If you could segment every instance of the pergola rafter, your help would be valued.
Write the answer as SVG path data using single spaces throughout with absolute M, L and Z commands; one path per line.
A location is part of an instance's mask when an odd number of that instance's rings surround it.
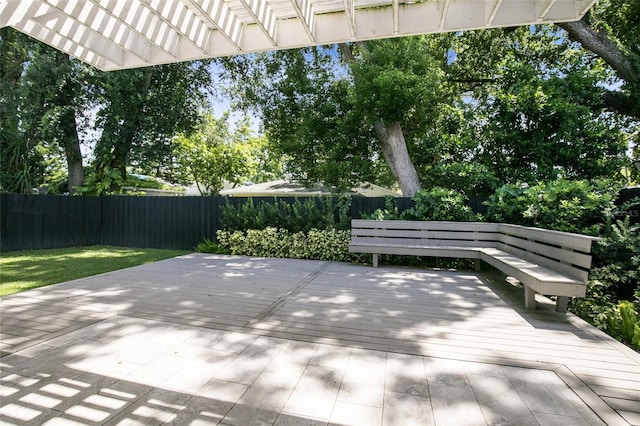
M 579 20 L 597 0 L 0 0 L 0 26 L 10 26 L 103 70 L 111 70 L 260 51 L 419 34 Z

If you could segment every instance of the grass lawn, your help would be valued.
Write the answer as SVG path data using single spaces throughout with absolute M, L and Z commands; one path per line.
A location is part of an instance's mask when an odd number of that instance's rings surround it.
M 58 249 L 36 250 L 2 253 L 0 257 L 0 297 L 30 289 L 139 265 L 173 257 L 187 253 L 179 250 L 144 249 L 98 246 Z

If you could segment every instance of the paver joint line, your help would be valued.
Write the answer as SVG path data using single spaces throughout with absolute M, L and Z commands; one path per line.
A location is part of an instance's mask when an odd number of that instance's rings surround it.
M 106 320 L 118 314 L 106 314 L 94 319 L 81 322 L 45 335 L 41 337 L 33 339 L 10 348 L 0 351 L 0 358 L 16 353 L 34 346 L 54 339 L 95 324 Z
M 284 304 L 303 290 L 311 282 L 320 275 L 320 273 L 329 267 L 330 262 L 324 262 L 317 268 L 302 279 L 294 286 L 265 309 L 244 325 L 244 327 L 251 328 L 255 325 L 266 320 L 281 308 Z
M 543 309 L 531 314 L 522 308 L 517 288 L 467 272 L 425 271 L 401 268 L 373 269 L 352 264 L 197 255 L 190 259 L 174 259 L 150 266 L 115 272 L 98 283 L 95 279 L 64 284 L 1 300 L 12 320 L 4 323 L 8 335 L 24 329 L 21 343 L 1 342 L 0 423 L 39 414 L 31 424 L 44 424 L 52 416 L 66 422 L 85 410 L 86 420 L 99 413 L 66 396 L 56 405 L 50 386 L 79 391 L 77 399 L 91 404 L 103 401 L 107 384 L 116 391 L 131 392 L 124 408 L 109 408 L 108 424 L 162 414 L 162 421 L 184 424 L 188 421 L 221 421 L 226 424 L 247 424 L 260 419 L 272 425 L 297 424 L 433 424 L 458 420 L 457 424 L 537 424 L 640 425 L 639 356 L 570 314 L 561 317 Z M 31 324 L 47 324 L 52 334 L 40 337 L 29 331 Z M 203 292 L 215 293 L 217 300 L 200 301 Z M 228 296 L 233 303 L 218 303 Z M 386 362 L 376 365 L 381 355 Z

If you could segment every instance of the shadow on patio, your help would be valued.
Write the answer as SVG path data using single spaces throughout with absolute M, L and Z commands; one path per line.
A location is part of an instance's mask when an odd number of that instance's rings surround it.
M 411 422 L 446 424 L 448 419 L 475 419 L 482 424 L 514 418 L 546 423 L 540 419 L 599 423 L 566 384 L 573 379 L 579 387 L 593 382 L 610 392 L 613 387 L 638 400 L 633 387 L 640 362 L 600 335 L 553 312 L 529 313 L 498 295 L 484 279 L 471 272 L 430 271 L 402 268 L 378 268 L 336 263 L 194 254 L 22 293 L 2 299 L 4 351 L 16 353 L 0 359 L 5 373 L 2 415 L 10 414 L 40 394 L 37 386 L 25 396 L 14 390 L 13 374 L 21 381 L 39 378 L 74 380 L 83 375 L 150 387 L 162 395 L 184 394 L 175 415 L 188 415 L 190 394 L 200 413 L 193 420 L 210 411 L 213 419 L 226 415 L 225 423 L 245 424 L 243 419 L 259 420 L 263 409 L 272 414 L 263 423 L 299 424 L 302 418 L 345 425 L 355 419 L 374 419 L 370 424 Z M 224 395 L 238 395 L 230 412 L 215 408 L 227 400 L 198 393 L 208 385 L 229 389 Z M 623 420 L 585 385 L 579 397 L 596 396 L 589 404 L 602 418 Z M 281 387 L 288 396 L 282 402 L 270 402 Z M 559 375 L 555 374 L 567 366 L 572 370 Z M 135 400 L 147 404 L 143 393 Z M 419 418 L 406 419 L 407 412 Z

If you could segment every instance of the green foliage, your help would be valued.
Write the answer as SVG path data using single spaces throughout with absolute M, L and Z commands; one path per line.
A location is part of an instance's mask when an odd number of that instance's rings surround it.
M 163 177 L 167 166 L 173 164 L 172 137 L 178 133 L 190 133 L 199 122 L 206 99 L 205 88 L 210 85 L 211 76 L 206 62 L 186 62 L 104 73 L 96 71 L 88 81 L 92 100 L 97 104 L 95 125 L 101 131 L 95 145 L 93 166 L 96 181 L 110 180 L 109 192 L 117 192 L 126 177 L 126 168 L 130 165 L 144 173 Z M 120 173 L 121 180 L 114 179 L 111 175 L 115 169 Z
M 24 131 L 20 124 L 20 111 L 22 107 L 22 93 L 21 78 L 25 64 L 29 61 L 28 51 L 30 44 L 28 37 L 10 27 L 2 27 L 0 31 L 0 191 L 27 193 L 31 193 L 33 187 L 39 183 L 38 178 L 42 170 L 41 159 L 33 143 L 27 143 L 24 136 Z
M 395 198 L 391 196 L 385 196 L 385 209 L 378 209 L 371 214 L 361 213 L 360 215 L 363 219 L 376 220 L 400 220 L 400 213 L 395 201 Z
M 312 48 L 286 50 L 254 55 L 240 55 L 224 59 L 223 63 L 228 73 L 227 78 L 243 108 L 254 110 L 262 119 L 269 142 L 275 153 L 284 160 L 284 171 L 295 180 L 311 184 L 319 182 L 342 189 L 348 189 L 364 181 L 384 183 L 389 181 L 390 172 L 378 152 L 371 125 L 363 121 L 363 111 L 354 107 L 354 100 L 352 94 L 353 83 L 349 77 L 346 65 L 340 61 L 335 47 L 316 47 Z
M 308 232 L 312 229 L 350 229 L 350 215 L 351 197 L 343 196 L 336 201 L 331 197 L 311 199 L 302 202 L 297 198 L 292 202 L 282 199 L 276 199 L 272 201 L 261 201 L 256 205 L 252 198 L 236 206 L 228 202 L 221 210 L 221 220 L 222 228 L 228 231 L 261 230 L 270 227 L 278 229 L 285 229 L 293 233 Z
M 208 114 L 197 131 L 189 135 L 180 134 L 173 139 L 177 161 L 175 175 L 176 180 L 186 185 L 195 182 L 202 195 L 215 195 L 222 189 L 225 182 L 238 184 L 248 181 L 259 181 L 263 178 L 279 177 L 281 170 L 281 164 L 274 156 L 270 155 L 266 139 L 253 137 L 247 126 L 241 127 L 232 132 L 228 125 L 228 114 L 218 119 Z
M 312 259 L 332 261 L 351 261 L 361 259 L 361 255 L 352 254 L 348 252 L 348 245 L 350 241 L 350 232 L 345 230 L 331 229 L 318 230 L 312 229 L 306 232 L 291 232 L 285 229 L 279 229 L 271 227 L 261 229 L 250 229 L 246 231 L 228 231 L 218 230 L 217 237 L 219 246 L 230 253 L 235 255 L 303 259 Z
M 386 197 L 385 202 L 385 208 L 377 210 L 371 214 L 362 214 L 361 216 L 366 219 L 381 220 L 422 220 L 445 221 L 477 221 L 482 219 L 480 215 L 474 213 L 470 207 L 466 204 L 467 198 L 458 191 L 436 187 L 429 190 L 420 190 L 413 198 L 414 205 L 410 208 L 400 213 L 393 197 Z
M 105 166 L 100 174 L 93 172 L 88 175 L 83 186 L 77 188 L 77 194 L 82 195 L 105 195 L 122 194 L 122 186 L 124 186 L 124 180 L 119 169 L 110 168 Z
M 615 300 L 631 299 L 640 284 L 640 224 L 631 225 L 628 217 L 625 220 L 607 224 L 605 232 L 602 238 L 595 246 L 593 250 L 593 265 L 596 277 L 605 280 L 609 283 L 609 292 L 615 296 Z
M 605 178 L 621 179 L 620 172 L 625 163 L 626 136 L 637 128 L 637 123 L 603 108 L 607 101 L 601 98 L 602 86 L 611 86 L 614 75 L 609 67 L 583 51 L 555 26 L 523 26 L 519 28 L 463 32 L 452 37 L 451 50 L 457 55 L 445 66 L 451 80 L 460 82 L 460 89 L 468 91 L 468 101 L 462 105 L 466 125 L 457 141 L 472 141 L 476 143 L 458 154 L 458 161 L 464 160 L 487 169 L 490 177 L 503 184 L 530 183 L 553 180 L 562 177 L 571 180 Z M 445 146 L 444 153 L 450 152 L 451 148 Z M 470 180 L 481 180 L 481 176 Z
M 451 93 L 434 56 L 441 53 L 439 49 L 433 49 L 428 37 L 418 36 L 393 39 L 372 40 L 359 45 L 356 51 L 356 60 L 349 64 L 353 79 L 352 95 L 355 101 L 355 106 L 371 124 L 380 120 L 385 123 L 400 122 L 411 132 L 424 128 L 430 124 L 437 115 L 438 104 L 448 101 Z
M 587 285 L 587 296 L 583 299 L 572 299 L 571 311 L 575 313 L 592 324 L 624 342 L 640 347 L 639 335 L 636 327 L 640 327 L 636 314 L 640 308 L 640 225 L 631 225 L 628 217 L 624 221 L 608 222 L 602 234 L 602 239 L 595 244 L 593 251 L 593 267 Z
M 428 220 L 451 221 L 476 221 L 480 219 L 478 215 L 473 213 L 472 209 L 465 203 L 466 197 L 457 191 L 436 187 L 429 190 L 422 190 L 417 193 L 414 198 L 414 206 L 401 214 L 401 219 L 408 220 Z
M 21 79 L 23 103 L 20 113 L 21 124 L 24 129 L 25 139 L 31 144 L 37 145 L 43 153 L 48 166 L 55 163 L 65 166 L 67 187 L 63 192 L 74 193 L 76 187 L 84 185 L 84 177 L 79 134 L 89 122 L 82 118 L 84 111 L 90 108 L 83 83 L 87 77 L 86 69 L 80 62 L 57 50 L 38 42 L 34 42 L 30 51 L 30 60 Z M 51 180 L 54 172 L 48 167 L 45 173 L 45 181 Z
M 225 254 L 229 254 L 230 252 L 222 247 L 216 242 L 207 238 L 204 239 L 204 240 L 197 244 L 196 249 L 197 252 L 204 253 Z
M 522 185 L 506 185 L 499 187 L 486 203 L 488 209 L 486 215 L 487 220 L 495 222 L 501 222 L 546 228 L 555 230 L 595 235 L 599 234 L 604 212 L 610 209 L 617 193 L 617 188 L 609 183 L 605 182 L 590 183 L 586 181 L 573 181 L 561 179 L 546 183 L 540 183 L 534 186 Z

